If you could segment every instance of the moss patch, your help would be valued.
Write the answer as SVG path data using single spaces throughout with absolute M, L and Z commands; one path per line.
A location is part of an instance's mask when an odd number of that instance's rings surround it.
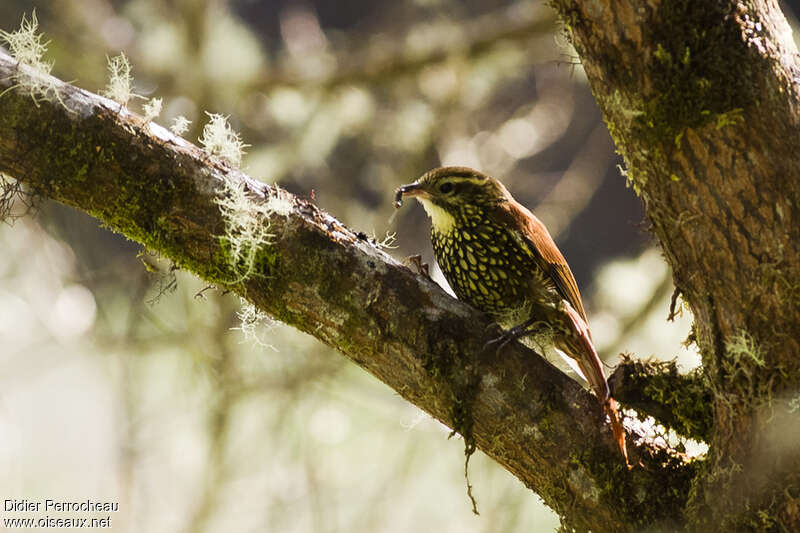
M 656 23 L 645 27 L 644 43 L 655 43 L 644 74 L 645 79 L 638 89 L 643 96 L 641 114 L 632 121 L 633 134 L 654 137 L 662 144 L 670 144 L 687 128 L 697 128 L 712 122 L 719 128 L 743 123 L 743 109 L 757 103 L 760 84 L 755 73 L 748 68 L 752 61 L 743 57 L 751 53 L 734 14 L 725 10 L 726 3 L 687 1 L 662 2 L 661 8 L 655 15 Z

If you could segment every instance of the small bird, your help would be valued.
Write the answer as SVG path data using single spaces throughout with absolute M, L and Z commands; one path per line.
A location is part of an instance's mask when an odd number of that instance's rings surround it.
M 413 183 L 402 186 L 396 190 L 395 207 L 399 209 L 405 196 L 414 197 L 421 203 L 431 220 L 431 239 L 436 259 L 444 275 L 457 297 L 491 316 L 507 330 L 501 340 L 505 342 L 529 335 L 549 335 L 553 345 L 575 361 L 609 417 L 614 437 L 628 465 L 625 436 L 615 401 L 611 396 L 598 354 L 594 348 L 579 290 L 571 270 L 543 223 L 526 208 L 515 200 L 501 182 L 472 169 L 464 167 L 444 167 L 429 171 Z

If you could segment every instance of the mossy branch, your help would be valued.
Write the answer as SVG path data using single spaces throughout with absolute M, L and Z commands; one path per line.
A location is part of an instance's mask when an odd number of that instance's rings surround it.
M 707 379 L 699 369 L 686 374 L 680 374 L 675 361 L 639 361 L 624 355 L 609 380 L 615 398 L 627 407 L 631 407 L 644 414 L 652 416 L 661 424 L 681 434 L 700 441 L 710 440 L 713 423 L 712 392 L 708 385 Z
M 497 334 L 483 315 L 451 297 L 431 281 L 414 273 L 307 201 L 281 193 L 280 210 L 256 210 L 271 235 L 247 253 L 247 269 L 238 268 L 227 233 L 223 198 L 243 186 L 254 205 L 279 197 L 274 188 L 255 181 L 166 130 L 132 114 L 118 104 L 50 77 L 53 97 L 36 103 L 24 88 L 11 89 L 22 66 L 0 52 L 0 131 L 0 169 L 25 184 L 31 194 L 58 201 L 91 214 L 111 229 L 159 253 L 202 278 L 239 294 L 262 310 L 332 346 L 436 418 L 454 428 L 471 426 L 475 444 L 535 491 L 572 526 L 583 530 L 630 531 L 677 522 L 696 468 L 667 451 L 645 442 L 628 444 L 641 466 L 629 472 L 619 455 L 597 400 L 537 355 L 518 344 L 505 348 L 500 357 L 482 351 L 485 343 Z M 465 409 L 462 393 L 473 381 L 473 375 L 480 378 L 475 395 Z

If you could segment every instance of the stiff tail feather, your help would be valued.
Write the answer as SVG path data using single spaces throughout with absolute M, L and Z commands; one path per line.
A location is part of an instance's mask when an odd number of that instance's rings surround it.
M 627 467 L 631 468 L 628 457 L 624 428 L 621 421 L 616 401 L 610 395 L 610 390 L 602 368 L 602 363 L 594 347 L 587 324 L 577 311 L 567 301 L 562 301 L 562 307 L 571 321 L 572 334 L 565 337 L 560 343 L 567 354 L 574 358 L 589 384 L 602 403 L 604 411 L 609 418 L 613 436 L 625 460 Z
M 628 469 L 633 468 L 629 461 L 626 444 L 624 427 L 623 427 L 616 402 L 610 395 L 603 404 L 604 411 L 609 418 L 613 436 L 625 460 Z

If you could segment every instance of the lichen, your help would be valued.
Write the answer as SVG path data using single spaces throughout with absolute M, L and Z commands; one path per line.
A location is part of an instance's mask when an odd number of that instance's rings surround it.
M 24 14 L 19 29 L 13 32 L 7 32 L 0 29 L 0 38 L 7 43 L 11 54 L 18 62 L 29 66 L 45 74 L 49 74 L 53 66 L 52 62 L 44 60 L 44 55 L 47 51 L 49 41 L 43 42 L 43 35 L 38 34 L 38 21 L 35 8 L 32 13 L 29 21 Z
M 276 349 L 264 338 L 264 332 L 272 329 L 276 323 L 268 314 L 261 310 L 251 303 L 240 297 L 241 306 L 237 314 L 240 326 L 232 328 L 241 331 L 244 340 L 263 348 Z
M 163 104 L 163 98 L 152 98 L 143 106 L 144 116 L 144 121 L 149 122 L 153 120 L 159 116 L 161 112 Z
M 133 91 L 133 77 L 131 73 L 131 64 L 123 52 L 118 55 L 113 57 L 107 57 L 109 76 L 109 80 L 105 88 L 100 94 L 116 102 L 121 106 L 127 106 L 131 99 L 138 96 Z
M 204 126 L 202 134 L 198 141 L 208 153 L 218 157 L 234 168 L 239 168 L 244 154 L 244 149 L 249 146 L 242 141 L 238 133 L 232 129 L 225 116 L 218 114 L 206 112 L 209 118 L 209 122 Z
M 727 340 L 725 346 L 727 355 L 733 360 L 729 367 L 735 370 L 731 376 L 735 378 L 735 372 L 742 371 L 742 367 L 747 366 L 751 363 L 758 367 L 762 367 L 766 364 L 764 354 L 762 348 L 746 330 L 741 330 Z
M 257 268 L 257 264 L 266 258 L 260 254 L 262 248 L 269 246 L 273 237 L 270 228 L 269 218 L 272 213 L 268 202 L 254 198 L 244 181 L 234 182 L 232 178 L 224 178 L 223 186 L 216 200 L 225 223 L 225 234 L 220 236 L 222 248 L 228 253 L 228 263 L 235 277 L 227 281 L 231 284 L 238 284 L 255 274 L 262 275 L 267 271 Z
M 59 98 L 55 89 L 57 81 L 49 75 L 53 66 L 53 62 L 43 59 L 50 41 L 43 41 L 43 36 L 37 33 L 38 23 L 35 10 L 33 10 L 29 21 L 24 14 L 19 29 L 13 32 L 0 31 L 0 39 L 6 43 L 12 56 L 19 64 L 14 78 L 18 86 L 24 88 L 35 101 L 39 97 L 48 98 L 50 94 L 56 94 L 56 98 Z M 25 68 L 20 68 L 23 64 Z
M 173 119 L 173 122 L 169 129 L 176 135 L 182 136 L 189 130 L 189 126 L 192 122 L 183 115 L 179 115 Z

